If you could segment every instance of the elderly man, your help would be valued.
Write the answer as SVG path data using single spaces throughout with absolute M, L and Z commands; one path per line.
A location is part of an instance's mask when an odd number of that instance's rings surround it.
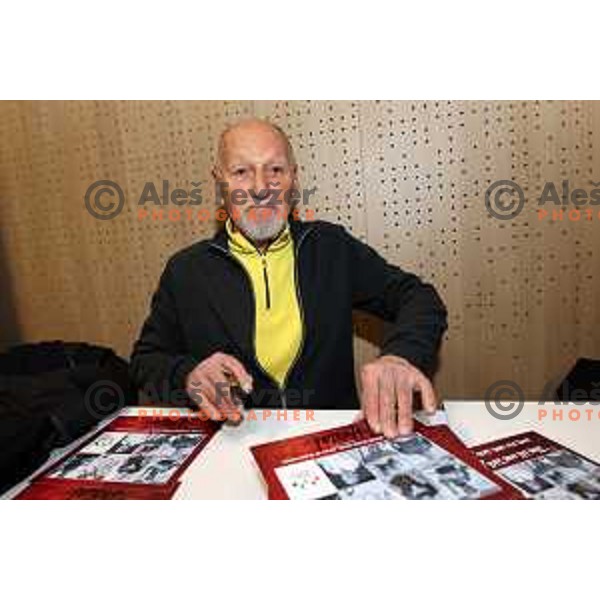
M 446 328 L 446 309 L 433 287 L 388 262 L 368 246 L 351 236 L 343 227 L 323 221 L 303 222 L 289 215 L 297 193 L 297 167 L 290 142 L 279 128 L 263 120 L 249 119 L 230 127 L 222 134 L 213 175 L 223 191 L 223 203 L 228 216 L 225 227 L 209 240 L 201 241 L 175 254 L 168 262 L 152 300 L 152 308 L 132 353 L 131 372 L 137 385 L 183 390 L 212 419 L 239 421 L 242 417 L 236 391 L 243 390 L 246 407 L 333 409 L 356 409 L 360 407 L 373 430 L 391 438 L 412 430 L 413 392 L 419 392 L 425 409 L 432 411 L 437 405 L 430 378 L 434 370 L 439 343 Z M 391 323 L 379 358 L 361 367 L 361 402 L 354 379 L 352 309 L 362 309 Z

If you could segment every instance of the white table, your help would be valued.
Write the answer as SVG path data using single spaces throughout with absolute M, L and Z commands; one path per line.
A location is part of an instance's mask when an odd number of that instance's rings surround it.
M 257 444 L 352 423 L 359 411 L 314 411 L 314 420 L 306 420 L 304 411 L 300 411 L 301 420 L 277 420 L 275 413 L 263 421 L 263 412 L 256 410 L 257 420 L 247 420 L 238 427 L 223 426 L 185 472 L 174 499 L 267 499 L 266 490 L 249 448 Z M 466 445 L 470 446 L 509 435 L 533 429 L 572 448 L 600 463 L 600 418 L 590 421 L 539 421 L 537 417 L 538 403 L 526 403 L 518 417 L 509 421 L 498 420 L 488 413 L 482 401 L 446 401 L 446 414 L 449 425 Z M 28 480 L 16 486 L 2 497 L 9 498 L 20 492 L 27 484 Z M 95 432 L 91 432 L 58 454 L 63 454 Z M 139 409 L 127 408 L 121 414 L 136 414 Z M 597 416 L 600 407 L 594 409 Z M 58 457 L 55 453 L 52 462 Z

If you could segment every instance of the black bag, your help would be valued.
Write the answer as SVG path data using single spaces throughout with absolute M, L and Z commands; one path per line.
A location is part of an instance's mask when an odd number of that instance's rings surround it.
M 569 373 L 562 381 L 555 391 L 555 399 L 564 402 L 571 402 L 575 401 L 588 402 L 593 402 L 597 404 L 600 399 L 600 360 L 585 358 L 579 358 Z
M 0 355 L 0 493 L 4 492 L 40 466 L 49 456 L 52 450 L 70 443 L 91 429 L 99 422 L 124 406 L 135 403 L 136 394 L 128 376 L 128 363 L 110 349 L 81 343 L 67 343 L 57 341 L 17 346 Z

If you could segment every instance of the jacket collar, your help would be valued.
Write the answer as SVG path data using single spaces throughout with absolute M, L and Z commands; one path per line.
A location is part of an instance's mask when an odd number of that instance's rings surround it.
M 295 219 L 290 215 L 288 219 L 289 234 L 290 234 L 296 248 L 301 238 L 315 226 L 311 221 L 306 222 Z M 212 239 L 211 242 L 211 246 L 215 246 L 226 252 L 229 252 L 228 239 L 228 235 L 225 225 L 222 225 Z
M 225 225 L 225 228 L 229 238 L 228 242 L 231 250 L 238 254 L 247 255 L 257 255 L 257 248 L 238 228 L 237 230 L 231 219 L 228 219 Z M 270 241 L 266 248 L 265 253 L 271 254 L 276 253 L 288 247 L 292 241 L 289 227 L 289 223 L 286 222 L 284 229 L 280 232 L 276 238 Z

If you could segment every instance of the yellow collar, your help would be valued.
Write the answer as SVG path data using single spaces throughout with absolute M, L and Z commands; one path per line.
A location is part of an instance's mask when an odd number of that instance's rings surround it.
M 234 227 L 233 223 L 229 217 L 225 225 L 231 249 L 236 252 L 243 253 L 257 253 L 257 249 L 255 245 L 243 235 L 239 229 Z M 289 225 L 286 221 L 285 227 L 275 239 L 270 242 L 267 248 L 267 253 L 276 252 L 285 248 L 290 244 L 292 240 Z

